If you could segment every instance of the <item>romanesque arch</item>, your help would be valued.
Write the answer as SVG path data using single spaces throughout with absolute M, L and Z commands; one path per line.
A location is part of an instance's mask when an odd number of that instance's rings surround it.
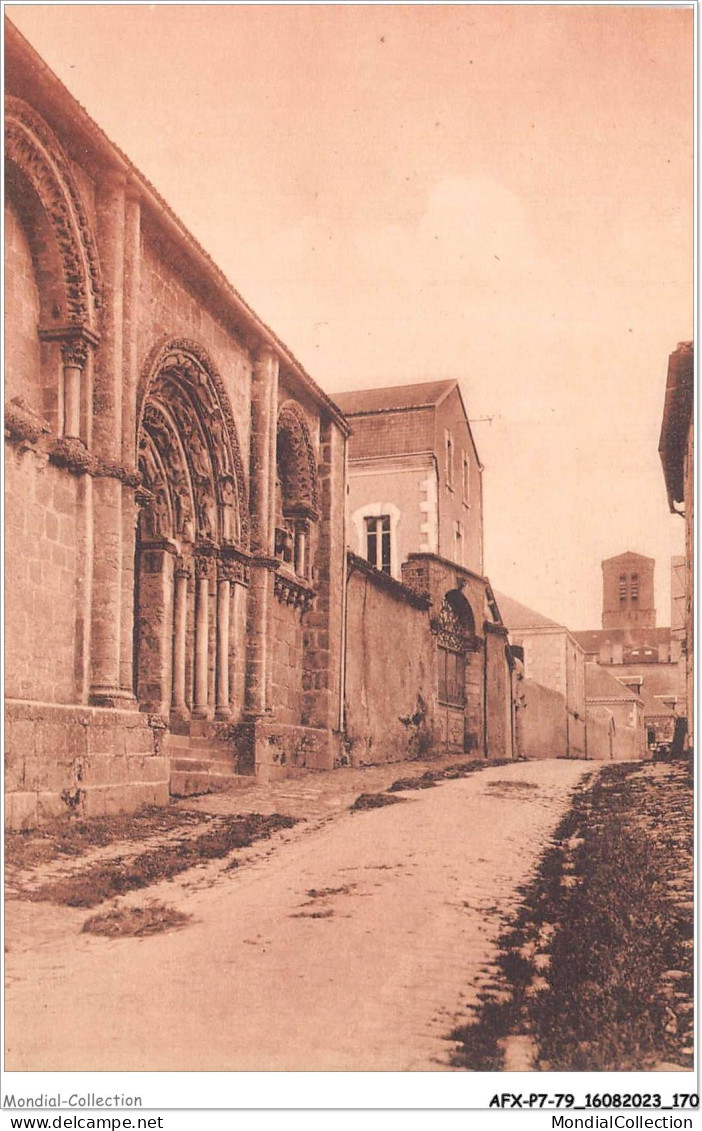
M 445 595 L 442 609 L 447 617 L 450 612 L 455 634 L 459 634 L 465 646 L 469 646 L 476 637 L 475 618 L 471 606 L 461 589 L 455 588 L 448 591 Z
M 315 455 L 306 419 L 300 407 L 292 401 L 287 401 L 280 407 L 277 424 L 276 461 L 276 508 L 275 553 L 284 563 L 288 563 L 301 578 L 308 578 L 312 551 L 310 543 L 311 526 L 319 518 L 319 489 Z
M 440 703 L 453 709 L 464 709 L 467 704 L 466 678 L 467 670 L 467 654 L 475 649 L 475 623 L 471 606 L 460 589 L 456 588 L 445 593 L 436 622 L 437 639 L 438 693 Z
M 100 270 L 94 237 L 81 194 L 61 146 L 46 123 L 29 105 L 14 97 L 6 97 L 5 166 L 7 197 L 26 235 L 33 264 L 39 307 L 37 337 L 50 345 L 42 354 L 36 379 L 22 391 L 30 397 L 25 406 L 40 412 L 59 435 L 83 439 L 81 418 L 86 419 L 82 375 L 91 348 L 98 342 L 97 313 L 101 303 Z
M 180 720 L 230 717 L 231 605 L 236 587 L 248 585 L 249 520 L 243 467 L 235 424 L 221 378 L 204 350 L 191 340 L 174 339 L 156 349 L 145 365 L 139 390 L 137 452 L 141 482 L 135 568 L 135 663 L 137 696 L 142 710 L 173 714 Z
M 220 376 L 203 350 L 194 342 L 178 338 L 160 347 L 148 362 L 141 392 L 138 461 L 144 487 L 150 494 L 142 519 L 143 534 L 153 539 L 169 539 L 190 544 L 202 542 L 248 549 L 249 526 L 244 475 L 236 428 Z
M 318 481 L 315 456 L 307 422 L 301 409 L 293 401 L 287 401 L 280 408 L 277 426 L 277 463 L 282 493 L 283 512 L 307 513 L 308 518 L 316 520 L 318 516 Z
M 42 331 L 70 325 L 96 330 L 96 313 L 101 301 L 100 269 L 93 234 L 77 185 L 58 141 L 42 118 L 29 106 L 17 98 L 8 96 L 5 103 L 6 173 L 8 187 L 27 226 L 38 275 L 51 278 L 54 289 L 42 287 Z

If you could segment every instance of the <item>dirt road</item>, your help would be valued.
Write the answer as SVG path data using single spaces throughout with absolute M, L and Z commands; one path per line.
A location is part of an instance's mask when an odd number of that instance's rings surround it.
M 551 761 L 493 767 L 469 777 L 405 795 L 404 803 L 366 812 L 347 812 L 234 871 L 222 872 L 207 889 L 172 883 L 157 894 L 194 917 L 184 929 L 142 939 L 108 939 L 58 930 L 50 940 L 9 951 L 7 958 L 6 1026 L 9 1070 L 447 1070 L 453 1045 L 446 1038 L 456 1024 L 466 1021 L 479 990 L 491 979 L 496 937 L 519 901 L 517 887 L 525 882 L 568 803 L 571 791 L 593 763 Z

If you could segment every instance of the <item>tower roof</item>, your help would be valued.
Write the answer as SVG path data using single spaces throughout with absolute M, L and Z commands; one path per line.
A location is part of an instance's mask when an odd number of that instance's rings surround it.
M 601 564 L 603 568 L 610 563 L 621 562 L 621 563 L 639 561 L 650 562 L 655 565 L 655 559 L 633 551 L 625 551 L 625 552 L 603 560 Z

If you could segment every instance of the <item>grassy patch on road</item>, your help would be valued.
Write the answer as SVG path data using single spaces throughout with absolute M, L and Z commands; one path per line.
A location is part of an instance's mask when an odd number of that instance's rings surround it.
M 382 807 L 406 799 L 387 795 L 394 793 L 432 788 L 442 781 L 459 779 L 470 775 L 481 770 L 514 763 L 511 759 L 492 760 L 480 759 L 473 759 L 467 762 L 452 764 L 441 769 L 429 770 L 419 776 L 401 778 L 392 783 L 384 793 L 362 793 L 351 806 L 351 810 L 364 810 Z M 510 785 L 526 785 L 530 783 L 499 783 Z
M 472 759 L 467 762 L 453 764 L 440 769 L 427 771 L 422 775 L 422 779 L 437 782 L 447 780 L 454 780 L 471 775 L 482 770 L 516 763 L 511 759 L 494 759 L 490 760 L 482 758 L 480 759 Z
M 692 882 L 692 766 L 676 765 L 664 776 L 653 767 L 634 763 L 605 766 L 595 784 L 581 790 L 555 834 L 553 846 L 543 857 L 535 881 L 527 888 L 521 914 L 511 930 L 502 937 L 498 992 L 486 993 L 475 1024 L 460 1028 L 452 1036 L 461 1043 L 454 1065 L 475 1070 L 499 1070 L 503 1065 L 503 1050 L 510 1037 L 527 1036 L 533 1043 L 535 1068 L 558 1071 L 621 1071 L 650 1070 L 662 1062 L 692 1068 L 692 908 L 688 897 Z
M 160 846 L 131 858 L 117 857 L 87 867 L 69 876 L 48 881 L 36 889 L 23 893 L 23 897 L 35 901 L 45 901 L 76 907 L 93 907 L 108 899 L 170 879 L 192 867 L 210 860 L 223 858 L 236 849 L 246 847 L 282 828 L 289 828 L 296 824 L 296 818 L 279 815 L 249 814 L 210 820 L 214 827 L 203 833 Z
M 208 820 L 208 815 L 194 810 L 151 806 L 143 806 L 134 813 L 90 818 L 68 817 L 55 819 L 32 830 L 8 832 L 5 838 L 5 865 L 24 870 L 65 857 L 79 857 L 94 848 L 103 847 L 119 841 L 138 841 L 179 828 L 190 828 Z
M 402 802 L 407 799 L 394 796 L 385 793 L 361 793 L 349 808 L 353 811 L 360 811 L 378 808 Z
M 93 916 L 86 920 L 82 928 L 83 932 L 111 938 L 143 937 L 178 928 L 187 924 L 192 917 L 182 912 L 160 903 L 154 903 L 143 907 L 123 907 Z
M 412 778 L 406 778 L 398 779 L 389 786 L 387 792 L 395 792 L 417 790 L 436 787 L 436 781 L 419 777 L 414 777 Z

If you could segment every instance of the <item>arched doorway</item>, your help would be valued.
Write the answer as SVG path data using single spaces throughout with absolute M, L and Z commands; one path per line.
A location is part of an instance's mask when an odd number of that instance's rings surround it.
M 467 679 L 467 655 L 476 650 L 475 622 L 471 607 L 459 587 L 446 592 L 440 608 L 438 619 L 437 659 L 438 675 L 438 698 L 439 710 L 444 714 L 443 723 L 446 748 L 470 749 L 473 744 L 466 725 L 466 711 L 468 704 Z
M 142 396 L 138 440 L 138 464 L 143 483 L 136 544 L 135 651 L 136 693 L 141 710 L 173 715 L 180 720 L 230 716 L 230 604 L 232 583 L 247 581 L 248 522 L 243 471 L 236 431 L 222 383 L 211 362 L 195 343 L 177 340 L 160 349 L 150 365 Z

